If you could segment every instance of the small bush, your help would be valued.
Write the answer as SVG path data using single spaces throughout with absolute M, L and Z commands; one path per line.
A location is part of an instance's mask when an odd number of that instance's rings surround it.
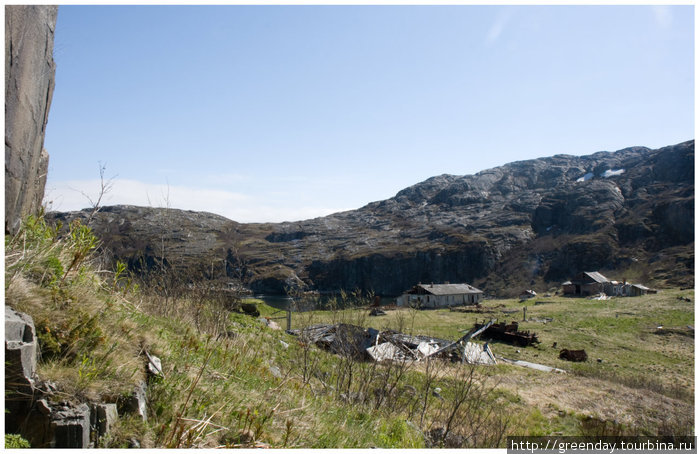
M 31 448 L 30 443 L 20 435 L 16 434 L 5 434 L 5 449 Z

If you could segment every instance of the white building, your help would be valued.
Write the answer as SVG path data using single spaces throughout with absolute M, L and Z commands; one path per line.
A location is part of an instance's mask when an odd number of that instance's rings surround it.
M 438 308 L 455 306 L 476 304 L 483 299 L 483 292 L 468 284 L 464 283 L 462 284 L 418 284 L 397 298 L 397 305 L 419 308 Z

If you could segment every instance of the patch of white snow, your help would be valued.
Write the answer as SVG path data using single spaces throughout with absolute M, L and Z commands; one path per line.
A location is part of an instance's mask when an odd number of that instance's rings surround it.
M 587 173 L 583 176 L 577 179 L 576 182 L 582 182 L 590 180 L 592 177 L 593 179 L 594 174 L 589 172 L 590 173 Z
M 602 176 L 605 178 L 608 178 L 621 175 L 623 172 L 624 174 L 625 169 L 618 169 L 614 170 L 606 170 L 603 174 Z

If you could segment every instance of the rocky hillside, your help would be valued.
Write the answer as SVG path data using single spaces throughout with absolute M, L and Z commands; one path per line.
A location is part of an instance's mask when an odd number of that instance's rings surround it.
M 286 286 L 303 283 L 318 291 L 361 288 L 385 295 L 396 295 L 418 282 L 469 282 L 495 295 L 513 295 L 528 287 L 547 291 L 580 270 L 601 270 L 612 278 L 627 279 L 658 287 L 693 285 L 694 261 L 694 140 L 656 150 L 638 147 L 580 157 L 566 155 L 516 162 L 467 176 L 440 175 L 400 191 L 395 197 L 354 210 L 305 221 L 275 224 L 242 224 L 208 213 L 127 206 L 104 207 L 92 222 L 110 256 L 127 261 L 134 270 L 144 270 L 162 263 L 189 279 L 240 280 L 255 291 L 281 293 Z M 89 214 L 85 212 L 53 213 L 51 217 L 65 221 Z

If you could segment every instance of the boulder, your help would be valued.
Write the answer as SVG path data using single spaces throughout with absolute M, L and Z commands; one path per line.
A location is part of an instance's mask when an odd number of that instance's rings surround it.
M 32 318 L 26 314 L 17 312 L 6 305 L 5 310 L 5 371 L 6 389 L 20 390 L 31 393 L 35 381 L 37 354 L 37 340 L 35 328 Z
M 118 419 L 118 412 L 116 404 L 103 404 L 101 403 L 92 405 L 91 423 L 95 430 L 97 438 L 102 437 L 110 433 L 112 428 Z
M 5 201 L 5 233 L 16 234 L 23 216 L 38 213 L 42 203 L 48 167 L 48 154 L 43 147 L 45 131 L 54 87 L 55 67 L 53 56 L 54 35 L 58 6 L 33 6 L 7 5 L 5 9 L 5 144 L 6 148 Z
M 86 448 L 90 447 L 90 410 L 87 404 L 82 403 L 76 406 L 70 405 L 66 405 L 56 408 L 51 414 L 51 428 L 53 432 L 52 448 Z
M 37 340 L 33 320 L 29 315 L 17 312 L 6 305 L 5 310 L 5 405 L 6 412 L 5 419 L 5 433 L 20 433 L 24 436 L 25 421 L 31 412 L 33 397 L 35 393 L 37 350 Z
M 88 404 L 74 404 L 67 402 L 63 402 L 56 404 L 50 402 L 45 399 L 41 399 L 36 401 L 20 426 L 19 433 L 28 440 L 33 448 L 90 448 L 91 414 Z
M 131 395 L 125 398 L 120 399 L 118 403 L 118 410 L 120 414 L 127 413 L 134 413 L 140 416 L 144 422 L 147 420 L 147 386 L 146 382 L 140 382 L 134 389 Z

